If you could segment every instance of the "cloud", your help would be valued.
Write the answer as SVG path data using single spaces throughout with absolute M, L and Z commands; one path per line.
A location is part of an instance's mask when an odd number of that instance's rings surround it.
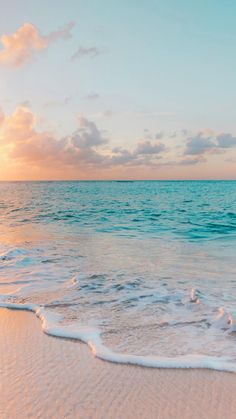
M 149 141 L 145 141 L 139 143 L 135 151 L 135 154 L 138 155 L 145 155 L 158 154 L 164 151 L 166 148 L 163 143 L 153 144 Z
M 46 131 L 38 131 L 37 126 L 37 118 L 31 109 L 24 107 L 18 107 L 13 114 L 8 116 L 0 109 L 0 145 L 1 155 L 13 164 L 20 165 L 25 168 L 46 169 L 64 171 L 73 170 L 76 174 L 78 170 L 86 174 L 90 170 L 100 172 L 116 168 L 120 170 L 133 168 L 154 169 L 165 167 L 179 167 L 195 166 L 199 163 L 205 163 L 207 155 L 223 151 L 230 147 L 235 147 L 234 137 L 230 134 L 214 134 L 213 138 L 205 137 L 203 133 L 187 139 L 186 148 L 182 154 L 175 155 L 175 147 L 171 149 L 166 147 L 162 142 L 155 140 L 142 139 L 132 148 L 110 146 L 105 130 L 100 130 L 96 123 L 84 117 L 79 117 L 77 129 L 64 137 L 58 138 L 53 133 Z
M 39 35 L 38 29 L 29 23 L 25 23 L 22 27 L 19 28 L 16 32 L 11 35 L 3 35 L 1 38 L 3 48 L 0 52 L 0 64 L 6 64 L 13 67 L 18 67 L 24 64 L 30 60 L 34 52 L 47 48 L 48 44 L 47 40 Z
M 47 36 L 45 38 L 49 44 L 50 43 L 55 42 L 61 39 L 63 40 L 67 40 L 71 38 L 72 36 L 71 32 L 74 26 L 75 26 L 75 22 L 71 21 L 73 22 L 70 22 L 60 29 L 52 32 Z
M 17 108 L 11 117 L 5 117 L 0 132 L 0 143 L 8 147 L 8 155 L 11 159 L 22 160 L 27 162 L 48 164 L 50 162 L 55 162 L 58 164 L 71 165 L 75 165 L 80 162 L 94 162 L 97 155 L 99 162 L 102 157 L 98 155 L 94 149 L 94 147 L 107 143 L 94 123 L 83 118 L 79 118 L 79 128 L 71 135 L 57 140 L 51 133 L 45 132 L 38 132 L 36 129 L 37 118 L 29 109 L 23 108 Z
M 87 95 L 86 98 L 86 99 L 91 100 L 95 100 L 99 99 L 100 95 L 99 97 L 99 94 L 95 93 L 91 93 Z
M 150 140 L 154 138 L 154 139 L 158 140 L 156 139 L 162 139 L 164 137 L 164 133 L 161 131 L 157 132 L 156 134 L 152 134 L 149 129 L 145 128 L 144 130 L 144 134 L 145 138 Z
M 122 165 L 126 164 L 133 165 L 137 165 L 156 164 L 156 161 L 162 157 L 158 155 L 161 155 L 165 150 L 166 152 L 166 148 L 163 143 L 153 144 L 149 141 L 141 141 L 137 144 L 136 148 L 132 151 L 118 147 L 112 149 L 113 154 L 111 160 L 112 165 Z
M 224 133 L 216 134 L 212 131 L 208 130 L 205 132 L 200 132 L 195 136 L 188 138 L 186 143 L 186 147 L 183 155 L 196 155 L 196 156 L 208 154 L 218 154 L 224 152 L 224 150 L 229 148 L 236 147 L 236 137 L 235 137 L 228 133 Z
M 200 133 L 195 136 L 188 139 L 187 141 L 186 148 L 184 154 L 187 155 L 199 155 L 208 152 L 216 147 L 216 145 L 211 138 L 207 137 L 205 138 L 202 133 Z
M 58 40 L 61 39 L 65 40 L 71 37 L 71 30 L 74 25 L 73 21 L 61 29 L 57 31 L 53 32 L 46 36 L 42 36 L 37 28 L 33 24 L 29 23 L 24 23 L 15 33 L 8 35 L 4 34 L 1 38 L 1 42 L 3 47 L 0 51 L 0 64 L 9 66 L 14 68 L 18 68 L 31 61 L 35 54 L 36 53 L 48 48 L 49 44 Z
M 191 165 L 195 165 L 199 163 L 203 163 L 206 162 L 206 159 L 200 156 L 201 157 L 197 156 L 199 157 L 190 158 L 186 158 L 181 160 L 176 164 L 186 166 Z
M 71 140 L 71 141 L 75 146 L 83 149 L 101 145 L 107 142 L 104 138 L 94 122 L 90 121 L 83 117 L 79 117 L 79 129 L 72 135 Z
M 236 147 L 236 137 L 231 135 L 232 134 L 226 133 L 222 133 L 217 136 L 217 139 L 218 147 L 225 148 L 229 148 Z
M 129 164 L 134 161 L 135 157 L 133 153 L 126 149 L 123 149 L 119 147 L 112 149 L 113 154 L 111 158 L 109 163 L 112 165 L 124 165 Z
M 40 132 L 36 129 L 37 119 L 33 112 L 29 109 L 20 106 L 11 116 L 2 115 L 2 124 L 0 128 L 0 142 L 1 148 L 3 147 L 9 158 L 17 162 L 23 162 L 38 166 L 51 165 L 58 168 L 65 167 L 92 167 L 103 168 L 120 165 L 143 165 L 148 163 L 153 164 L 159 157 L 158 155 L 165 151 L 165 147 L 162 143 L 152 144 L 148 141 L 140 141 L 133 151 L 119 148 L 110 149 L 107 138 L 104 135 L 104 131 L 101 131 L 94 122 L 82 117 L 78 118 L 78 127 L 72 134 L 59 139 L 47 131 Z
M 103 51 L 105 50 L 100 49 L 96 47 L 90 47 L 86 48 L 84 47 L 79 47 L 71 57 L 71 61 L 74 61 L 79 58 L 84 57 L 95 57 L 105 52 Z
M 155 134 L 155 139 L 159 139 L 163 138 L 164 135 L 162 131 L 160 131 Z

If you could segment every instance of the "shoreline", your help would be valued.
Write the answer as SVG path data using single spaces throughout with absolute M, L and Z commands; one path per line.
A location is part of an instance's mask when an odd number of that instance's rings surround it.
M 0 415 L 1 419 L 30 417 L 39 418 L 75 418 L 79 417 L 88 418 L 157 418 L 161 419 L 220 418 L 224 417 L 230 419 L 236 417 L 236 403 L 234 397 L 236 393 L 236 381 L 233 373 L 219 372 L 210 370 L 190 369 L 165 369 L 138 367 L 134 365 L 122 365 L 105 362 L 93 356 L 87 346 L 81 342 L 69 339 L 56 339 L 41 332 L 41 326 L 33 314 L 24 310 L 0 309 L 0 360 L 1 382 Z
M 193 354 L 173 357 L 153 356 L 144 356 L 119 353 L 113 351 L 104 345 L 101 339 L 99 330 L 92 327 L 88 327 L 75 324 L 65 326 L 60 324 L 61 316 L 57 313 L 49 313 L 44 306 L 39 306 L 35 304 L 27 304 L 9 303 L 0 301 L 0 309 L 5 308 L 11 310 L 31 312 L 41 321 L 41 330 L 47 335 L 54 337 L 75 340 L 87 344 L 88 348 L 95 357 L 103 361 L 120 365 L 132 365 L 146 368 L 159 369 L 191 369 L 210 370 L 231 373 L 236 373 L 236 365 L 226 359 L 212 356 L 197 354 Z

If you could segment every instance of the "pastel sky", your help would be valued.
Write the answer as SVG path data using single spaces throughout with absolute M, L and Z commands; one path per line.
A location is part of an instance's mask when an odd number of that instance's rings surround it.
M 232 0 L 118 0 L 0 0 L 0 180 L 79 179 L 236 179 L 236 2 Z

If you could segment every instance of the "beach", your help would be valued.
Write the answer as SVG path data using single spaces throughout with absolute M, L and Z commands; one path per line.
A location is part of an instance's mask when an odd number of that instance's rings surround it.
M 135 418 L 182 419 L 199 418 L 214 419 L 219 418 L 232 419 L 236 417 L 236 383 L 235 374 L 208 370 L 157 369 L 115 364 L 99 360 L 93 356 L 86 345 L 74 340 L 51 337 L 42 332 L 40 320 L 32 313 L 21 310 L 11 310 L 0 308 L 0 415 L 1 419 L 18 418 L 42 418 L 46 419 L 57 418 Z
M 0 419 L 236 419 L 236 174 L 235 77 L 236 1 L 198 1 L 150 0 L 144 1 L 0 0 L 0 78 L 1 86 L 0 109 Z

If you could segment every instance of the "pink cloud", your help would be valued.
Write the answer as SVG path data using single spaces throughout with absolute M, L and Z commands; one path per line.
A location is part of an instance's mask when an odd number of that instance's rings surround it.
M 79 118 L 79 126 L 77 130 L 70 135 L 63 138 L 57 139 L 50 133 L 45 131 L 39 132 L 36 128 L 37 119 L 33 112 L 27 108 L 22 107 L 18 107 L 10 117 L 3 114 L 2 119 L 3 123 L 0 127 L 0 145 L 6 147 L 8 151 L 8 157 L 13 160 L 26 162 L 42 166 L 49 163 L 56 165 L 73 166 L 87 164 L 94 164 L 99 162 L 103 159 L 103 155 L 96 151 L 96 148 L 106 143 L 105 139 L 95 124 L 85 118 Z
M 71 22 L 62 29 L 57 31 L 53 32 L 47 36 L 42 36 L 39 31 L 34 25 L 30 23 L 26 23 L 21 26 L 15 33 L 8 35 L 4 34 L 1 38 L 1 42 L 3 47 L 0 51 L 0 64 L 7 65 L 14 68 L 20 67 L 32 60 L 34 54 L 47 48 L 49 44 L 56 41 L 60 39 L 67 39 L 71 37 L 71 30 L 75 24 Z
M 33 112 L 29 108 L 18 107 L 14 113 L 10 116 L 3 115 L 3 122 L 0 128 L 0 146 L 7 149 L 8 157 L 11 160 L 33 164 L 39 166 L 44 166 L 50 164 L 55 167 L 93 167 L 102 168 L 123 165 L 145 165 L 160 158 L 160 154 L 165 151 L 164 145 L 160 143 L 153 144 L 147 141 L 139 142 L 134 150 L 120 149 L 109 149 L 109 144 L 103 133 L 94 122 L 80 116 L 78 122 L 78 128 L 71 134 L 59 139 L 47 131 L 40 132 L 36 129 L 37 119 Z
M 113 147 L 104 136 L 104 131 L 99 129 L 95 123 L 83 117 L 79 117 L 77 129 L 64 137 L 58 138 L 52 133 L 45 131 L 40 131 L 37 127 L 37 117 L 28 107 L 18 107 L 12 115 L 6 115 L 0 108 L 0 141 L 1 177 L 6 179 L 33 178 L 37 179 L 44 178 L 87 178 L 152 178 L 156 176 L 164 178 L 199 178 L 199 176 L 207 178 L 219 176 L 219 168 L 223 168 L 229 176 L 234 177 L 233 165 L 223 161 L 221 154 L 211 156 L 208 151 L 208 142 L 206 155 L 209 159 L 209 164 L 205 165 L 208 160 L 201 154 L 205 144 L 200 143 L 200 155 L 195 152 L 196 145 L 191 143 L 194 152 L 186 154 L 184 146 L 181 154 L 176 155 L 175 150 L 168 147 L 156 140 L 151 141 L 144 139 L 139 141 L 131 148 Z M 232 152 L 235 147 L 235 137 L 229 134 L 215 134 L 214 147 L 222 149 L 222 142 L 225 151 Z M 189 138 L 184 144 L 189 148 Z M 231 159 L 235 156 L 227 154 Z

